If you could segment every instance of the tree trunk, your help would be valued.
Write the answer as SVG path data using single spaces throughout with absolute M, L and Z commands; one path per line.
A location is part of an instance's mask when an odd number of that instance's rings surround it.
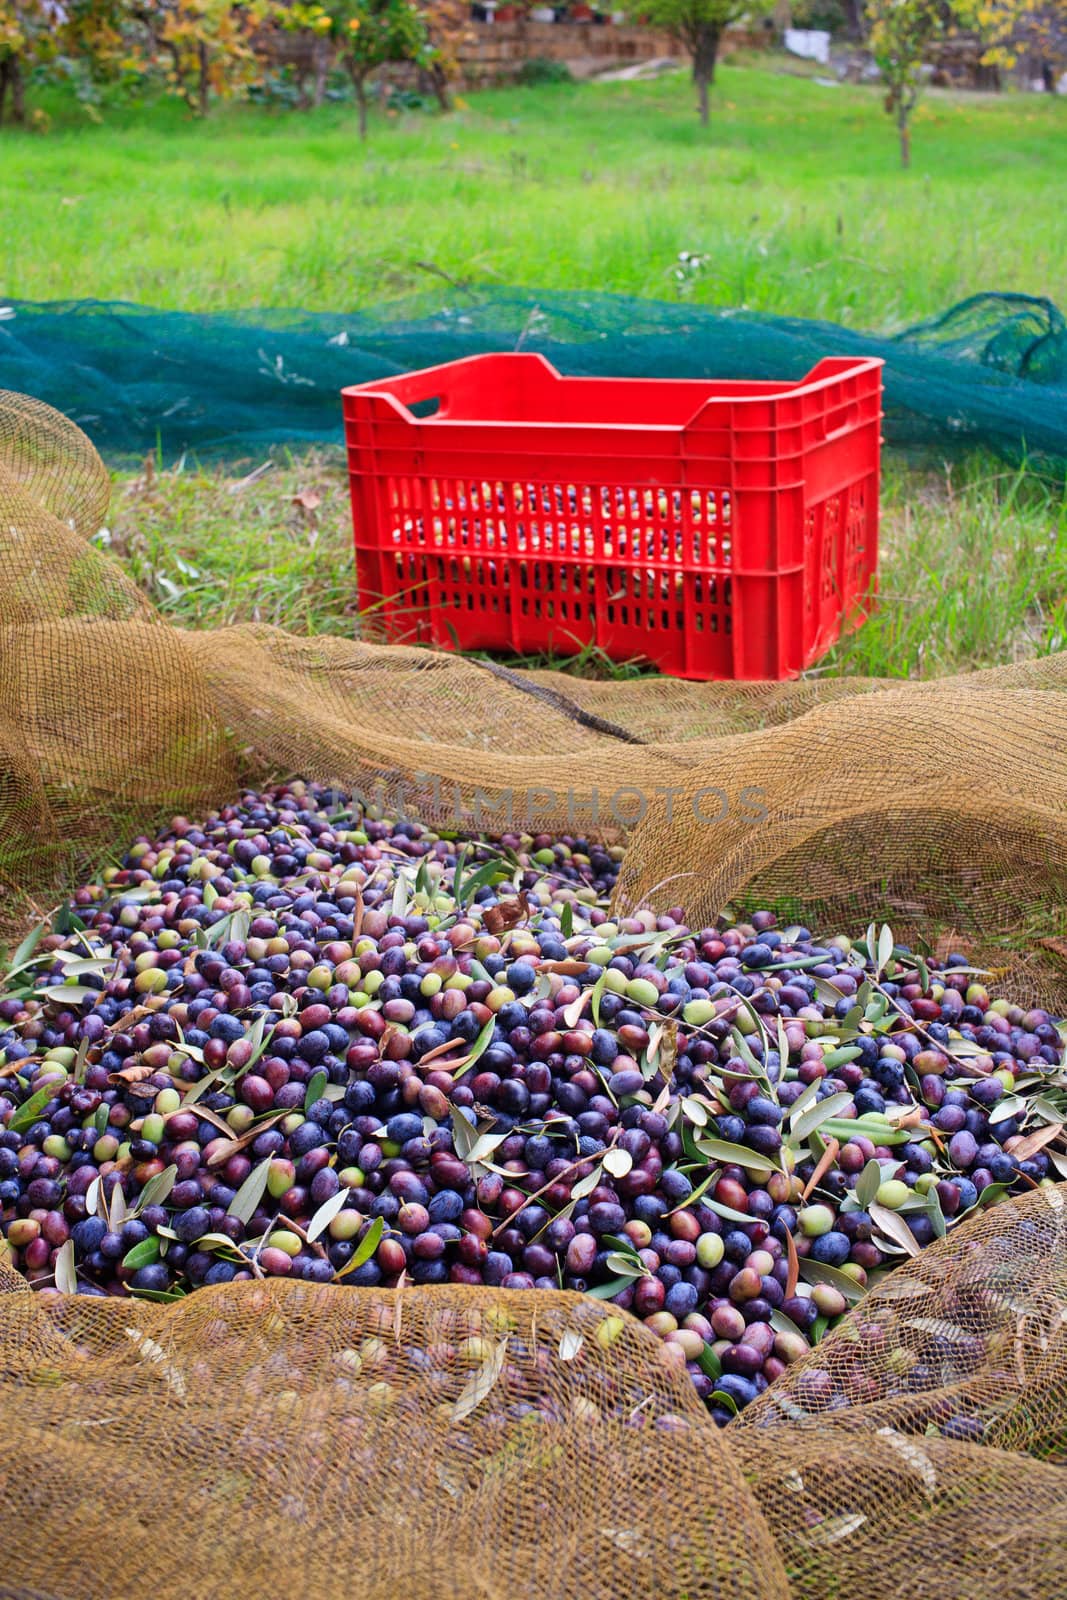
M 898 111 L 898 129 L 901 164 L 902 168 L 906 169 L 910 168 L 910 137 L 909 114 L 904 108 Z
M 198 44 L 198 111 L 200 116 L 207 117 L 209 103 L 209 62 L 207 44 L 201 40 Z
M 323 42 L 315 57 L 314 72 L 313 105 L 317 108 L 324 104 L 329 65 L 329 47 Z
M 693 41 L 692 55 L 693 67 L 693 80 L 697 88 L 699 113 L 702 125 L 707 126 L 710 114 L 709 93 L 713 83 L 722 30 L 719 24 L 705 23 L 699 26 Z
M 441 111 L 448 112 L 451 108 L 451 102 L 447 77 L 445 70 L 439 61 L 431 64 L 430 71 L 432 86 Z
M 859 42 L 864 38 L 866 33 L 864 8 L 862 0 L 843 0 L 843 6 L 846 22 L 846 35 L 851 41 Z
M 25 97 L 25 82 L 20 58 L 16 56 L 10 59 L 10 77 L 12 97 L 12 121 L 16 124 L 24 124 L 26 120 Z
M 357 102 L 359 134 L 361 141 L 367 138 L 367 113 L 368 107 L 366 90 L 365 75 L 357 71 L 354 67 L 350 66 L 350 73 L 353 83 Z

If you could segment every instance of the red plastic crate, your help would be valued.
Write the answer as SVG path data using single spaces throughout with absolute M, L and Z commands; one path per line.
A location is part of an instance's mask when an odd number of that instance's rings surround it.
M 882 363 L 876 359 L 825 358 L 799 383 L 564 378 L 537 353 L 482 355 L 343 391 L 361 605 L 375 607 L 393 640 L 469 649 L 572 654 L 593 643 L 615 660 L 643 657 L 667 674 L 694 679 L 779 679 L 796 675 L 825 652 L 845 628 L 862 621 L 876 571 Z

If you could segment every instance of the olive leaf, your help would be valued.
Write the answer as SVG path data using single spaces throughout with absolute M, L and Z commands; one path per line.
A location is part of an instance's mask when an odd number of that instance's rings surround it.
M 34 991 L 34 995 L 54 1004 L 75 1006 L 82 1004 L 91 999 L 99 999 L 101 991 L 95 988 L 65 982 L 58 985 L 43 987 Z
M 584 1344 L 584 1336 L 571 1330 L 566 1330 L 561 1337 L 558 1349 L 559 1358 L 564 1361 L 570 1361 L 576 1359 Z
M 3 986 L 10 984 L 13 978 L 31 964 L 31 960 L 37 947 L 47 928 L 47 923 L 43 922 L 33 928 L 20 943 L 13 954 L 11 966 L 4 977 Z
M 605 968 L 594 984 L 591 991 L 591 1015 L 596 1028 L 600 1028 L 600 1001 L 606 986 L 606 977 L 607 969 Z
M 235 1194 L 227 1209 L 227 1213 L 247 1224 L 258 1207 L 265 1191 L 271 1162 L 268 1156 L 255 1167 L 250 1172 Z
M 830 1071 L 855 1059 L 862 1055 L 862 1048 L 847 1045 L 828 1051 L 823 1058 L 823 1065 Z
M 252 1046 L 252 1053 L 246 1066 L 242 1071 L 242 1074 L 251 1070 L 264 1053 L 276 1026 L 272 1020 L 268 1027 L 268 1019 L 270 1014 L 266 1011 L 262 1011 L 255 1019 L 247 1037 L 249 1042 Z
M 117 964 L 114 957 L 109 958 L 87 958 L 75 959 L 64 964 L 63 972 L 64 984 L 70 979 L 89 975 L 104 977 L 110 974 Z
M 501 864 L 499 860 L 494 859 L 486 863 L 475 871 L 461 884 L 456 887 L 454 898 L 460 906 L 466 908 L 470 903 L 479 889 L 506 881 L 511 875 Z M 459 863 L 457 862 L 456 880 L 459 876 Z
M 697 1357 L 697 1364 L 704 1373 L 714 1381 L 722 1375 L 722 1366 L 721 1361 L 711 1345 L 705 1343 L 700 1353 Z
M 608 1253 L 605 1263 L 609 1270 L 620 1276 L 631 1278 L 635 1278 L 651 1276 L 649 1270 L 636 1254 L 617 1250 Z
M 701 1129 L 707 1125 L 709 1118 L 708 1110 L 701 1100 L 693 1096 L 683 1096 L 680 1101 L 682 1113 L 686 1120 Z
M 123 1258 L 122 1263 L 123 1267 L 133 1271 L 155 1263 L 160 1258 L 161 1246 L 158 1236 L 151 1235 L 132 1247 Z
M 770 963 L 758 970 L 763 972 L 788 971 L 792 972 L 809 968 L 823 964 L 827 958 L 823 955 L 814 955 L 806 957 L 793 957 L 781 962 Z
M 128 1211 L 124 1189 L 120 1180 L 112 1189 L 108 1209 L 108 1227 L 110 1232 L 117 1232 L 127 1217 Z
M 936 1187 L 932 1187 L 926 1195 L 927 1205 L 926 1209 L 936 1238 L 944 1238 L 947 1232 L 947 1225 Z
M 810 1257 L 800 1257 L 799 1262 L 800 1275 L 809 1283 L 825 1283 L 837 1288 L 849 1303 L 857 1303 L 864 1298 L 866 1291 L 855 1279 L 831 1265 L 816 1261 Z
M 107 1205 L 102 1192 L 102 1181 L 99 1176 L 92 1180 L 85 1195 L 86 1216 L 99 1216 L 106 1222 L 108 1218 Z
M 581 990 L 575 999 L 563 1010 L 563 1017 L 568 1029 L 575 1028 L 588 1002 L 590 990 Z
M 16 1110 L 8 1124 L 8 1131 L 20 1132 L 29 1127 L 38 1119 L 39 1114 L 56 1094 L 58 1085 L 49 1084 L 37 1091 Z
M 510 1339 L 506 1335 L 490 1352 L 477 1370 L 471 1375 L 451 1409 L 451 1420 L 458 1423 L 464 1420 L 486 1399 L 498 1380 L 503 1368 Z
M 403 871 L 397 870 L 390 910 L 391 917 L 404 918 L 406 914 L 410 889 L 408 880 Z
M 380 1215 L 373 1220 L 349 1261 L 335 1273 L 335 1281 L 338 1281 L 364 1264 L 373 1256 L 385 1231 L 385 1221 Z
M 465 1057 L 451 1069 L 453 1081 L 455 1082 L 468 1071 L 479 1059 L 491 1043 L 496 1025 L 496 1018 L 494 1014 L 489 1018 L 476 1039 L 469 1054 Z M 493 982 L 490 977 L 488 981 Z
M 938 1318 L 917 1317 L 906 1319 L 904 1326 L 930 1334 L 941 1342 L 967 1345 L 971 1343 L 974 1336 L 972 1332 L 956 1324 Z M 929 1292 L 924 1289 L 919 1292 Z
M 880 977 L 887 966 L 893 954 L 895 943 L 892 931 L 888 924 L 883 924 L 878 937 L 876 974 Z
M 73 1241 L 68 1238 L 57 1252 L 54 1269 L 55 1287 L 64 1294 L 76 1294 L 78 1286 L 74 1255 Z
M 310 1110 L 312 1105 L 320 1098 L 328 1082 L 328 1074 L 320 1069 L 314 1072 L 308 1083 L 304 1101 L 304 1115 Z
M 580 1200 L 591 1194 L 601 1181 L 601 1170 L 598 1162 L 590 1173 L 576 1182 L 571 1189 L 571 1200 Z
M 837 1113 L 852 1104 L 852 1095 L 847 1091 L 841 1091 L 815 1104 L 795 1118 L 790 1118 L 790 1142 L 802 1142 L 815 1130 L 836 1117 Z
M 803 1537 L 810 1544 L 823 1546 L 837 1542 L 850 1536 L 866 1524 L 868 1519 L 864 1513 L 841 1514 L 825 1518 L 811 1527 Z
M 137 1216 L 149 1206 L 162 1205 L 171 1193 L 178 1176 L 178 1167 L 172 1164 L 162 1172 L 150 1178 L 144 1187 L 130 1215 Z
M 695 1142 L 700 1153 L 712 1161 L 741 1166 L 746 1170 L 761 1176 L 767 1176 L 781 1171 L 781 1167 L 769 1158 L 738 1144 L 712 1137 L 699 1137 Z
M 884 1439 L 918 1475 L 929 1495 L 933 1495 L 938 1487 L 937 1473 L 926 1451 L 911 1438 L 889 1427 L 881 1427 L 876 1430 L 877 1436 Z
M 702 1181 L 684 1200 L 674 1207 L 665 1215 L 672 1216 L 677 1212 L 685 1209 L 698 1203 L 710 1186 L 716 1182 L 721 1175 L 721 1169 L 714 1168 Z
M 890 1208 L 872 1202 L 868 1209 L 875 1226 L 889 1239 L 894 1242 L 910 1256 L 918 1256 L 921 1252 L 921 1247 L 903 1218 Z
M 1057 1139 L 1064 1129 L 1065 1124 L 1061 1119 L 1027 1134 L 1013 1150 L 1014 1157 L 1020 1161 L 1027 1160 L 1040 1151 L 1047 1145 Z
M 866 1210 L 874 1200 L 883 1180 L 880 1165 L 876 1158 L 871 1158 L 866 1164 L 856 1181 L 853 1193 L 861 1209 Z
M 633 1279 L 632 1275 L 617 1276 L 606 1283 L 590 1288 L 585 1291 L 588 1296 L 599 1299 L 612 1300 L 625 1289 L 631 1286 Z
M 799 1278 L 800 1260 L 792 1233 L 788 1228 L 783 1229 L 788 1267 L 784 1298 L 792 1298 L 796 1295 Z
M 804 1111 L 816 1101 L 821 1084 L 821 1079 L 815 1079 L 811 1084 L 807 1085 L 794 1102 L 789 1111 L 789 1119 L 792 1124 L 802 1115 Z
M 468 848 L 465 844 L 461 849 L 457 851 L 452 888 L 452 897 L 459 905 L 462 878 L 468 857 Z
M 770 1325 L 776 1332 L 801 1335 L 801 1331 L 788 1315 L 777 1309 L 772 1309 L 769 1319 Z
M 306 1228 L 306 1238 L 309 1243 L 314 1242 L 334 1218 L 343 1208 L 348 1197 L 348 1190 L 342 1187 L 319 1207 Z
M 744 1213 L 712 1198 L 707 1198 L 702 1202 L 722 1218 L 739 1222 L 745 1224 L 749 1224 L 754 1220 L 748 1213 Z

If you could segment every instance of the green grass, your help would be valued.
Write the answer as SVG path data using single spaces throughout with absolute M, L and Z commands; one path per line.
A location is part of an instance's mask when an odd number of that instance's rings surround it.
M 370 141 L 361 149 L 351 106 L 331 104 L 313 113 L 224 106 L 199 123 L 175 103 L 111 108 L 97 127 L 69 100 L 49 101 L 51 132 L 0 134 L 8 216 L 0 259 L 5 295 L 24 298 L 111 297 L 192 309 L 265 305 L 349 309 L 441 284 L 435 270 L 463 283 L 606 289 L 817 317 L 885 330 L 927 315 L 979 289 L 1014 289 L 1067 301 L 1067 209 L 1055 202 L 1067 183 L 1067 103 L 1055 96 L 984 96 L 930 92 L 915 117 L 913 170 L 900 171 L 893 129 L 876 88 L 827 87 L 770 59 L 758 67 L 725 63 L 720 70 L 710 130 L 700 129 L 684 74 L 635 85 L 552 86 L 485 92 L 448 117 L 416 113 L 374 118 Z M 695 281 L 679 286 L 674 271 L 682 250 L 707 258 Z
M 880 602 L 873 619 L 844 642 L 815 670 L 884 677 L 932 677 L 1067 648 L 1067 501 L 1049 487 L 1022 474 L 977 464 L 963 473 L 919 476 L 890 468 L 884 492 Z M 274 467 L 253 482 L 233 482 L 193 469 L 118 481 L 110 532 L 111 547 L 164 613 L 182 625 L 207 628 L 250 619 L 291 628 L 351 635 L 359 612 L 345 476 L 339 462 L 325 455 Z M 589 675 L 631 675 L 633 666 L 609 664 L 591 650 L 569 665 Z M 319 498 L 310 512 L 296 499 Z
M 50 102 L 51 132 L 0 134 L 10 226 L 2 244 L 4 293 L 14 298 L 113 297 L 188 309 L 292 305 L 347 310 L 444 284 L 612 290 L 815 317 L 887 330 L 936 312 L 980 289 L 1018 290 L 1067 303 L 1067 209 L 1054 203 L 1067 183 L 1067 102 L 1052 96 L 928 94 L 915 118 L 913 170 L 899 169 L 894 133 L 875 88 L 825 87 L 804 71 L 767 57 L 758 64 L 723 64 L 709 130 L 701 130 L 683 74 L 640 85 L 551 86 L 474 95 L 451 115 L 374 116 L 370 143 L 361 148 L 351 107 L 331 104 L 314 113 L 221 107 L 203 124 L 172 103 L 111 108 L 97 127 L 69 99 Z M 976 464 L 953 475 L 917 475 L 889 461 L 885 485 L 880 610 L 862 631 L 841 644 L 818 671 L 930 676 L 1067 646 L 1067 518 L 1061 493 L 1030 477 Z M 249 619 L 350 634 L 358 614 L 345 485 L 336 460 L 313 455 L 237 485 L 197 468 L 118 482 L 112 546 L 169 616 L 192 627 Z M 696 272 L 678 281 L 681 251 L 702 258 Z M 587 654 L 575 670 L 615 670 Z M 309 489 L 322 499 L 311 511 L 293 498 Z

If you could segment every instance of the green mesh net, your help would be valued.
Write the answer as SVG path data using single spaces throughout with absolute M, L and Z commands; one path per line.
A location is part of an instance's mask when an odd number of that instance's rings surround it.
M 915 456 L 946 459 L 977 448 L 1061 473 L 1067 461 L 1067 323 L 1051 301 L 1015 294 L 978 294 L 938 317 L 893 335 L 874 335 L 822 322 L 604 294 L 502 290 L 337 314 L 266 310 L 202 315 L 91 301 L 45 303 L 11 302 L 0 310 L 0 385 L 45 400 L 79 423 L 108 460 L 118 464 L 159 448 L 168 462 L 183 451 L 223 461 L 274 447 L 341 443 L 341 387 L 490 350 L 539 350 L 566 374 L 796 380 L 826 355 L 876 355 L 885 358 L 886 442 Z

